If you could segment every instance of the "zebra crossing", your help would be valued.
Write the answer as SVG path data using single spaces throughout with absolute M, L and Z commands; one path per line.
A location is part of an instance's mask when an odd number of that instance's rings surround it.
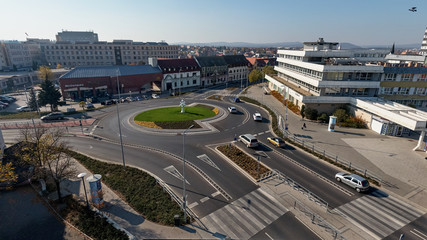
M 259 188 L 220 209 L 202 218 L 201 220 L 209 230 L 210 232 L 215 233 L 236 239 L 247 239 L 254 235 L 288 211 L 288 210 L 269 194 Z
M 344 214 L 348 220 L 375 238 L 381 239 L 391 234 L 424 214 L 423 212 L 408 204 L 392 196 L 386 196 L 376 191 L 368 195 L 357 199 L 339 207 L 336 210 Z

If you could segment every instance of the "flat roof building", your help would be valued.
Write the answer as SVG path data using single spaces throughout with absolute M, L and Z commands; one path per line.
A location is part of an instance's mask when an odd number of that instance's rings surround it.
M 163 76 L 161 71 L 158 67 L 154 67 L 150 65 L 137 65 L 135 66 L 126 65 L 122 66 L 105 66 L 83 67 L 77 67 L 59 78 L 60 86 L 64 98 L 70 98 L 74 100 L 83 100 L 87 98 L 109 98 L 118 93 L 118 87 L 121 94 L 138 93 L 143 93 L 159 86 L 161 86 Z

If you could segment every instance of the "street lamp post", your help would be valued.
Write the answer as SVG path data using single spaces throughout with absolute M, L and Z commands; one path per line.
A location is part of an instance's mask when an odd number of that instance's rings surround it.
M 122 156 L 123 168 L 125 168 L 125 164 L 124 151 L 122 137 L 121 126 L 120 121 L 119 110 L 120 98 L 120 88 L 118 76 L 118 71 L 117 69 L 116 82 L 117 80 L 118 97 L 118 102 L 116 104 L 116 108 L 118 120 L 119 133 L 120 139 L 121 150 Z
M 188 222 L 187 221 L 186 208 L 186 188 L 185 171 L 185 167 L 186 163 L 185 156 L 185 135 L 187 131 L 194 127 L 194 125 L 191 125 L 190 127 L 183 131 L 182 136 L 183 134 L 183 203 L 184 219 L 184 223 Z
M 87 173 L 83 172 L 79 174 L 78 175 L 77 177 L 82 179 L 83 186 L 84 188 L 86 203 L 88 208 L 89 208 L 89 204 L 88 200 L 87 193 L 85 185 L 84 178 L 86 175 L 86 174 Z
M 285 102 L 285 98 L 287 95 L 285 90 L 286 86 L 284 84 L 283 86 L 283 103 L 285 106 L 285 116 L 284 123 L 283 134 L 285 138 L 286 134 L 285 136 L 287 128 L 287 119 L 288 113 L 287 115 L 288 107 L 288 99 L 286 99 L 286 104 Z

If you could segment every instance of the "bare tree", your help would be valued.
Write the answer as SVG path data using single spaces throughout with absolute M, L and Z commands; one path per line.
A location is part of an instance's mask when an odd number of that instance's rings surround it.
M 64 134 L 64 129 L 58 128 L 29 128 L 21 130 L 21 143 L 22 145 L 19 151 L 14 155 L 18 155 L 20 159 L 35 166 L 34 172 L 37 177 L 46 178 L 51 178 L 55 183 L 59 201 L 62 201 L 60 190 L 60 184 L 64 179 L 74 177 L 76 172 L 73 161 L 65 152 L 70 149 L 70 148 L 63 138 Z

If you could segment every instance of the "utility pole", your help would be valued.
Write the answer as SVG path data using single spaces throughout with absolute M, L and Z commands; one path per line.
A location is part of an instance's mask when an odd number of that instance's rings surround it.
M 186 206 L 186 188 L 185 171 L 185 167 L 186 163 L 185 156 L 185 135 L 187 131 L 194 127 L 194 125 L 191 125 L 190 127 L 183 131 L 182 136 L 183 134 L 183 203 L 184 219 L 184 223 L 187 223 Z
M 116 75 L 117 86 L 118 94 L 118 102 L 116 103 L 116 107 L 118 122 L 119 132 L 120 140 L 121 150 L 122 156 L 123 168 L 125 168 L 125 165 L 124 150 L 122 137 L 121 126 L 119 112 L 119 105 L 121 100 L 120 97 L 120 88 L 118 74 L 118 70 L 117 68 Z

